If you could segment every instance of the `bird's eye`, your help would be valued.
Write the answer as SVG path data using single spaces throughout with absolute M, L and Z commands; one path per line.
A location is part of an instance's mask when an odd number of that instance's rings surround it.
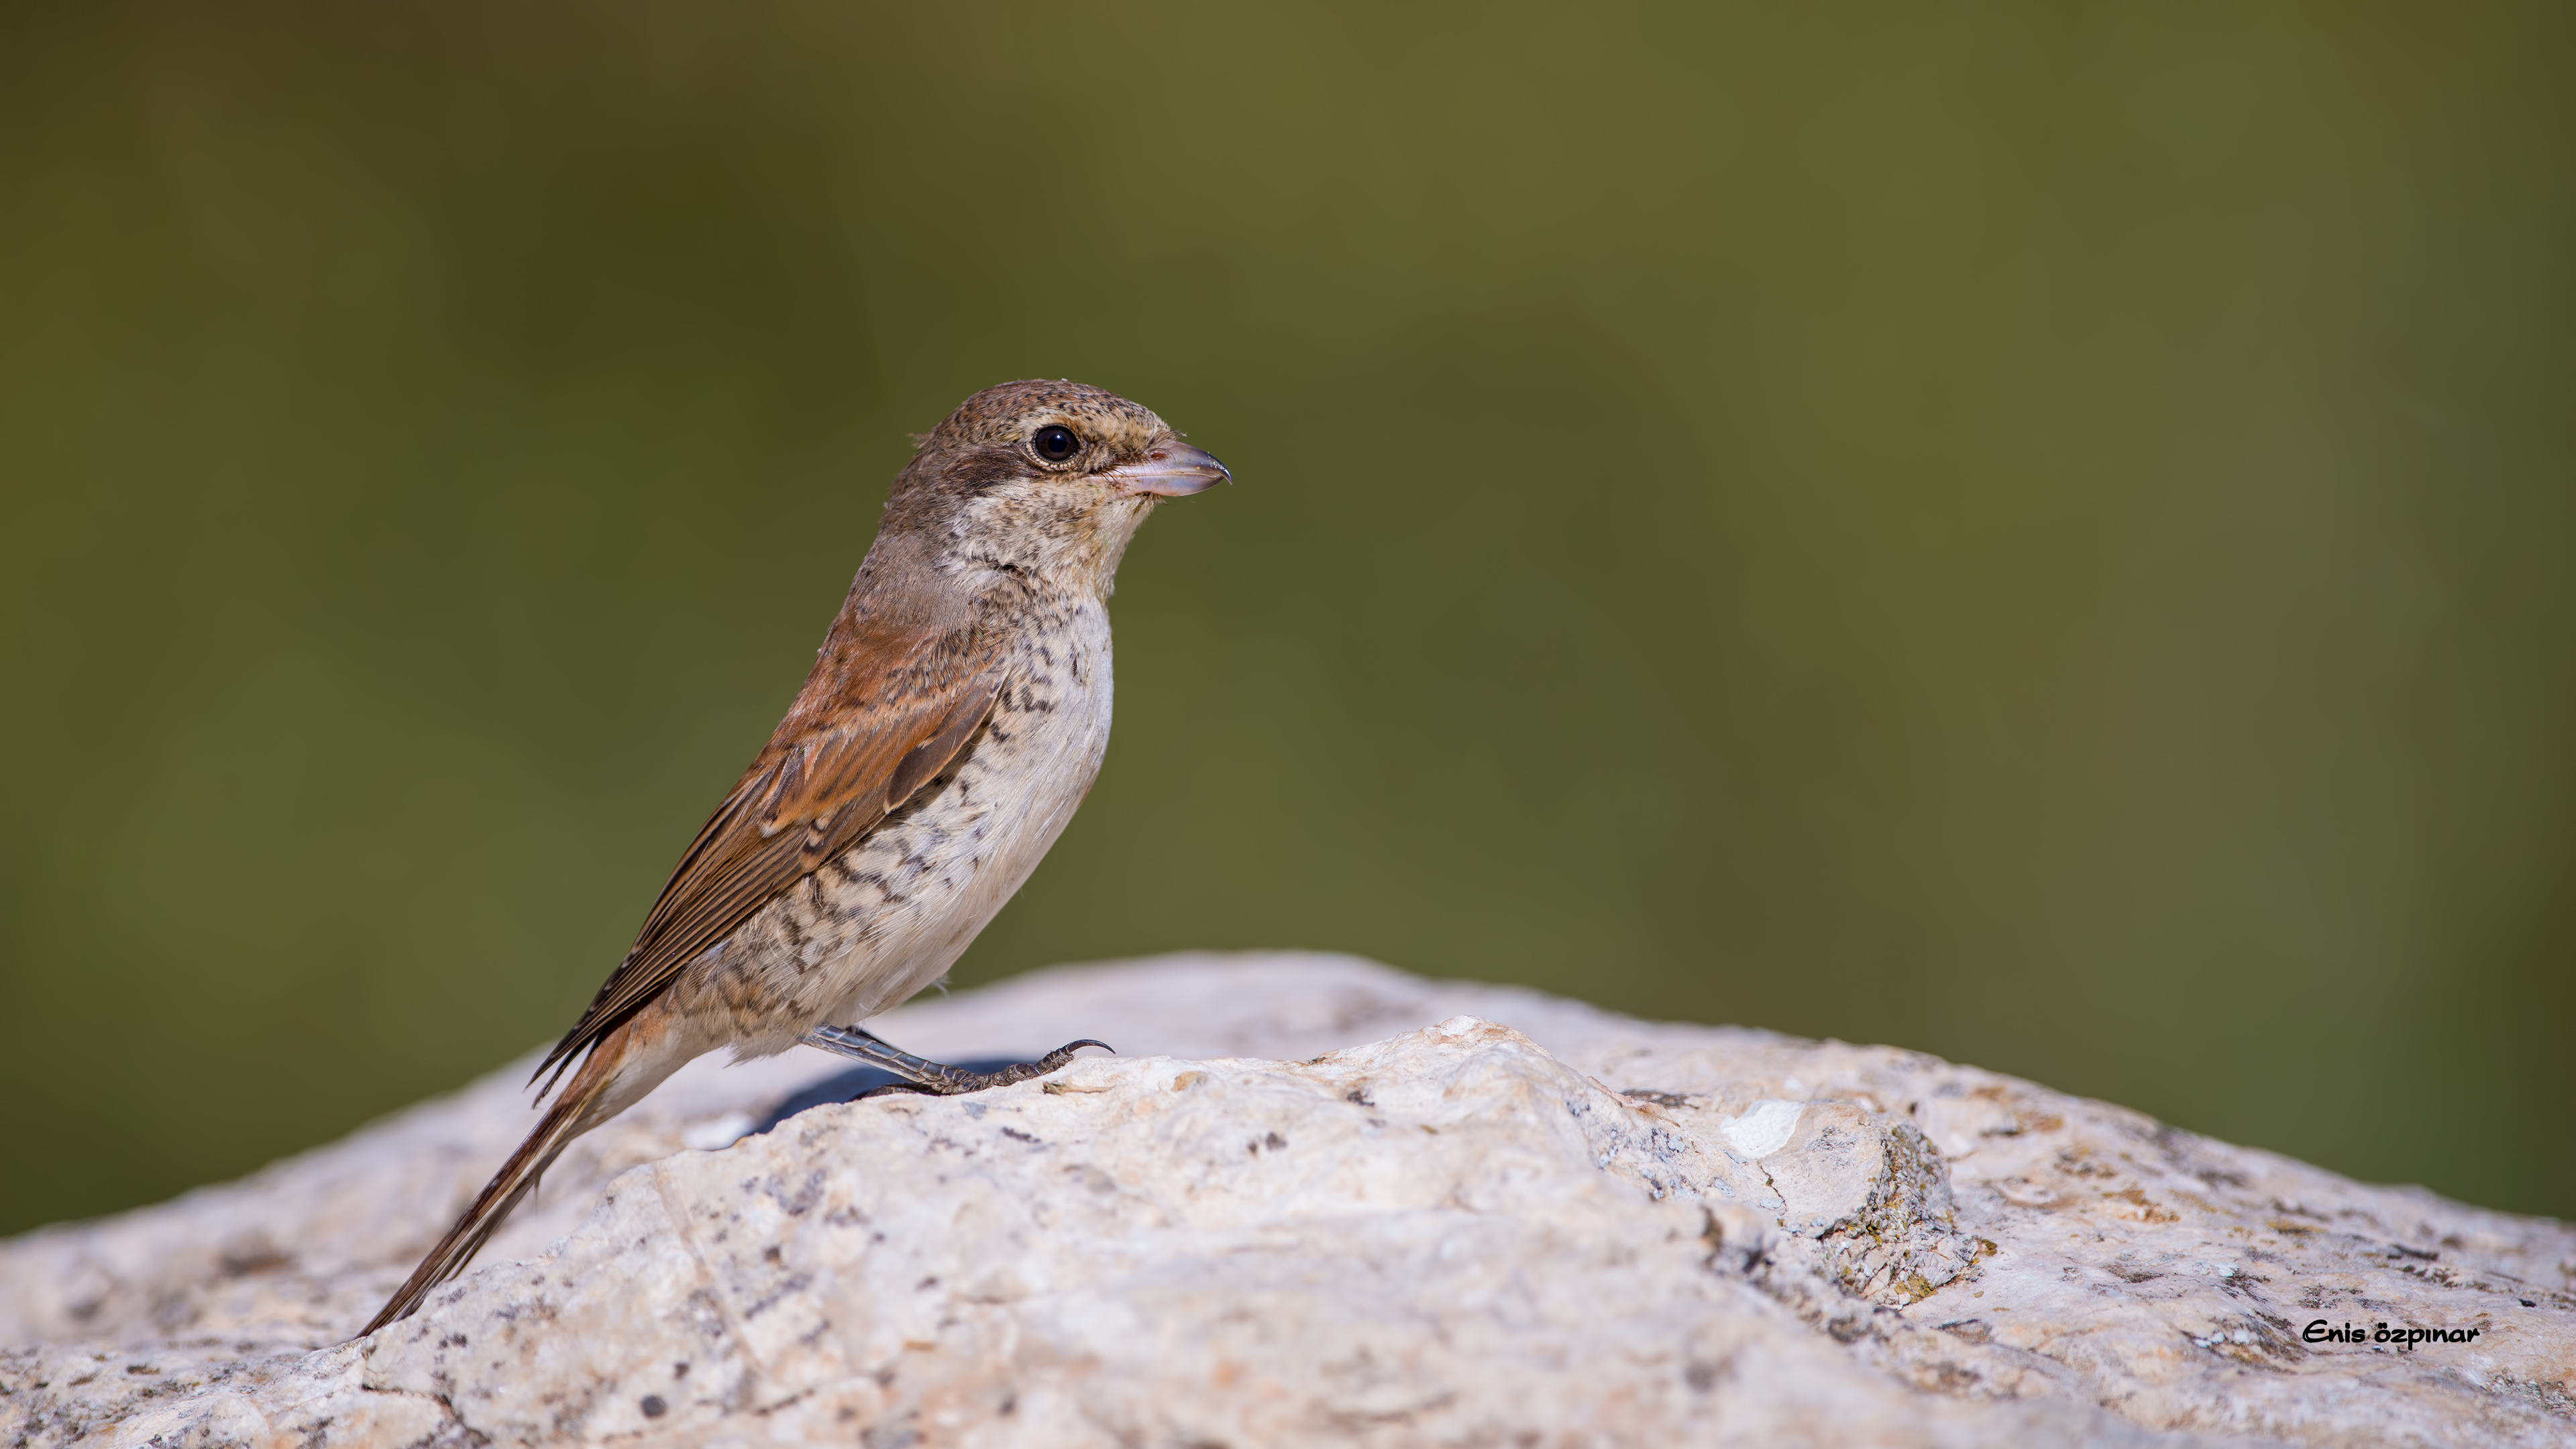
M 1051 425 L 1037 430 L 1032 439 L 1032 444 L 1039 457 L 1050 462 L 1062 462 L 1071 459 L 1079 450 L 1081 440 L 1069 429 L 1060 425 Z

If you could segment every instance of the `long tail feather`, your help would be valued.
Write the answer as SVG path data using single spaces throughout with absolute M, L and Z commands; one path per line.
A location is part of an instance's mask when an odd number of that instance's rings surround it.
M 609 1114 L 595 1112 L 616 1080 L 619 1053 L 607 1042 L 590 1054 L 539 1123 L 451 1228 L 367 1326 L 361 1337 L 414 1314 L 434 1289 L 462 1272 L 485 1243 L 570 1143 Z

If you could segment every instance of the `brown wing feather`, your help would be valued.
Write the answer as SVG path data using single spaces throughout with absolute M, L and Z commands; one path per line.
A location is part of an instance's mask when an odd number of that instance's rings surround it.
M 1003 685 L 999 669 L 965 632 L 921 631 L 868 633 L 827 643 L 830 666 L 820 666 L 768 745 L 684 852 L 627 956 L 583 1015 L 537 1070 L 560 1069 L 660 993 L 689 962 L 730 935 L 762 906 L 859 842 L 889 814 L 948 767 L 988 717 Z M 826 694 L 826 679 L 841 682 Z

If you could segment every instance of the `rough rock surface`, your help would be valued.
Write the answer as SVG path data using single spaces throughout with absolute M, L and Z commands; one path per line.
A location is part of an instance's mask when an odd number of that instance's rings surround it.
M 929 1444 L 2576 1444 L 2576 1229 L 2352 1181 L 2012 1079 L 1898 1050 L 1636 1021 L 1524 991 L 1420 980 L 1348 957 L 1182 957 L 1042 973 L 886 1017 L 888 1037 L 937 1057 L 1021 1054 L 1096 1032 L 1130 1053 L 966 1100 L 895 1095 L 815 1108 L 744 1137 L 777 1102 L 844 1065 L 814 1053 L 730 1070 L 702 1062 L 573 1152 L 473 1271 L 406 1323 L 352 1344 L 352 1333 L 528 1123 L 515 1069 L 257 1174 L 149 1209 L 0 1242 L 0 1445 L 376 1445 L 583 1442 Z M 2374 1342 L 2379 1326 L 2441 1338 Z

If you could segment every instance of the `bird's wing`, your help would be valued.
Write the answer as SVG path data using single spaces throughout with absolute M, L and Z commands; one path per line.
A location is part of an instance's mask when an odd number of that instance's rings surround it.
M 690 961 L 734 932 L 762 906 L 859 842 L 887 816 L 945 770 L 988 718 L 1004 683 L 1002 669 L 964 633 L 923 630 L 862 634 L 842 656 L 838 699 L 814 699 L 812 682 L 766 748 L 701 830 L 672 873 L 624 962 L 537 1071 L 559 1070 L 659 994 Z

